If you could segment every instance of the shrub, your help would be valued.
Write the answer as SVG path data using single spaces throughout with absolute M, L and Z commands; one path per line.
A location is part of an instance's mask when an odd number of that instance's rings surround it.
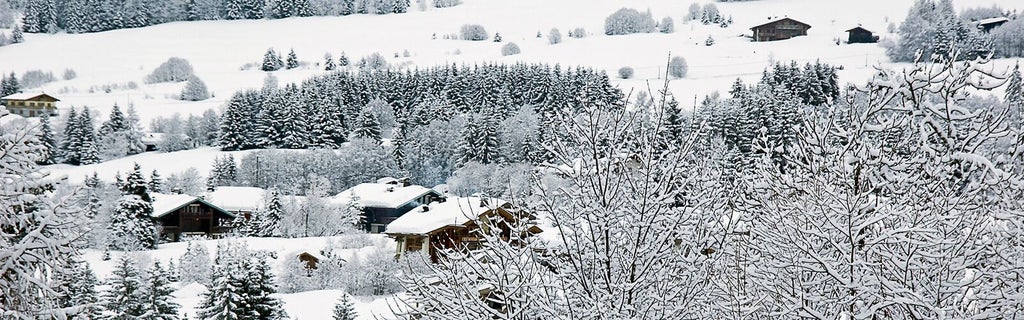
M 77 78 L 77 73 L 72 69 L 68 68 L 67 70 L 66 68 L 63 74 L 63 79 L 66 80 L 71 80 Z
M 667 17 L 663 18 L 659 26 L 659 31 L 662 33 L 673 33 L 674 31 L 674 22 L 672 18 L 670 17 Z
M 569 36 L 573 38 L 582 39 L 580 38 L 585 38 L 587 34 L 584 28 L 578 27 L 569 32 Z
M 512 42 L 508 43 L 502 47 L 501 51 L 503 56 L 507 56 L 519 54 L 521 53 L 519 46 Z
M 475 41 L 479 41 L 486 40 L 488 36 L 486 29 L 482 26 L 478 24 L 466 24 L 461 27 L 460 32 L 460 38 L 463 40 Z
M 683 57 L 679 56 L 675 56 L 670 60 L 668 68 L 669 75 L 676 78 L 682 78 L 686 77 L 688 70 L 687 62 Z
M 51 72 L 44 72 L 40 70 L 29 70 L 24 73 L 21 78 L 21 88 L 32 88 L 39 87 L 47 83 L 52 82 L 57 80 Z
M 621 79 L 631 79 L 634 75 L 634 70 L 632 67 L 626 66 L 624 67 L 623 67 L 618 70 L 618 74 Z
M 715 41 L 712 36 L 709 35 L 705 42 L 706 47 L 707 46 L 711 46 L 715 44 Z
M 689 21 L 698 19 L 700 16 L 702 7 L 697 3 L 691 3 L 687 10 L 688 12 L 686 18 L 685 16 L 685 20 Z
M 172 57 L 158 67 L 146 78 L 145 82 L 149 84 L 165 82 L 180 82 L 189 80 L 193 75 L 193 69 L 190 63 L 185 59 L 176 57 Z
M 548 40 L 549 44 L 558 44 L 562 42 L 562 36 L 560 31 L 556 28 L 552 28 L 550 32 L 549 33 Z
M 462 0 L 434 0 L 433 3 L 434 3 L 434 7 L 439 8 L 443 8 L 456 6 L 462 4 Z
M 606 18 L 605 25 L 605 35 L 622 35 L 638 33 L 648 33 L 654 31 L 655 22 L 649 11 L 642 13 L 635 9 L 622 8 Z

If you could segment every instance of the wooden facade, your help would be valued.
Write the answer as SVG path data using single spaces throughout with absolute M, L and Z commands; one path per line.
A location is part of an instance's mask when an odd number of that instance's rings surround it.
M 480 215 L 478 220 L 471 220 L 459 225 L 449 225 L 441 227 L 423 234 L 387 234 L 395 239 L 398 244 L 398 256 L 408 252 L 421 252 L 429 256 L 431 260 L 436 263 L 439 259 L 441 250 L 472 250 L 480 248 L 485 239 L 480 236 L 481 232 L 496 235 L 500 238 L 506 240 L 510 239 L 512 230 L 511 226 L 523 219 L 530 219 L 529 215 L 524 212 L 512 209 L 508 206 L 489 210 Z M 529 234 L 518 235 L 522 238 L 543 232 L 539 227 L 531 226 L 528 230 Z
M 846 30 L 849 34 L 848 40 L 847 42 L 851 44 L 856 43 L 878 43 L 879 37 L 873 35 L 873 32 L 859 26 L 852 29 Z
M 235 219 L 235 215 L 206 202 L 199 198 L 195 198 L 194 200 L 164 213 L 155 213 L 154 219 L 159 226 L 161 238 L 167 241 L 174 242 L 181 241 L 184 236 L 195 235 L 201 235 L 212 238 L 218 238 L 231 231 L 231 222 Z
M 364 206 L 363 211 L 363 230 L 370 233 L 382 233 L 385 229 L 387 225 L 408 212 L 413 210 L 422 205 L 436 201 L 441 195 L 436 192 L 431 190 L 397 207 L 392 208 L 390 207 Z
M 806 36 L 808 30 L 812 27 L 807 24 L 787 17 L 782 19 L 776 20 L 757 26 L 750 28 L 753 32 L 753 40 L 758 42 L 767 41 L 773 41 L 789 39 L 798 36 Z
M 10 113 L 19 115 L 25 117 L 31 117 L 42 116 L 45 112 L 52 116 L 57 114 L 56 102 L 61 100 L 44 93 L 19 93 L 0 98 L 0 102 Z
M 990 33 L 994 29 L 1004 24 L 1010 20 L 1005 17 L 996 17 L 994 18 L 990 18 L 981 20 L 976 22 L 978 29 L 984 33 Z

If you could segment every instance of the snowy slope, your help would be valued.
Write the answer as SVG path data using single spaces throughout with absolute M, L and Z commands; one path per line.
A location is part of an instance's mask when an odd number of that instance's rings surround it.
M 208 174 L 215 159 L 221 155 L 232 154 L 237 160 L 252 151 L 225 152 L 213 147 L 202 147 L 197 149 L 166 153 L 160 152 L 149 152 L 90 165 L 76 166 L 64 164 L 53 165 L 45 167 L 45 171 L 56 177 L 65 176 L 72 182 L 80 182 L 95 171 L 101 180 L 111 182 L 119 171 L 123 174 L 133 169 L 134 163 L 138 163 L 147 175 L 155 169 L 164 177 L 174 173 L 180 173 L 190 168 L 196 168 L 203 177 Z
M 192 114 L 219 107 L 237 89 L 260 86 L 265 75 L 256 69 L 240 70 L 244 64 L 258 62 L 269 46 L 284 52 L 293 47 L 302 61 L 318 64 L 327 51 L 336 57 L 344 50 L 352 61 L 372 52 L 382 52 L 392 63 L 421 68 L 449 63 L 530 61 L 590 66 L 614 73 L 622 65 L 636 68 L 636 79 L 619 82 L 623 89 L 660 87 L 658 76 L 670 53 L 688 58 L 690 77 L 671 83 L 672 90 L 686 107 L 693 97 L 725 88 L 738 76 L 753 81 L 772 60 L 809 62 L 817 59 L 847 67 L 840 75 L 844 82 L 862 80 L 871 74 L 874 65 L 887 62 L 882 48 L 874 44 L 834 45 L 833 38 L 846 36 L 843 31 L 859 24 L 883 34 L 889 22 L 902 20 L 913 0 L 865 0 L 861 1 L 781 0 L 717 3 L 723 14 L 734 17 L 735 23 L 727 29 L 695 23 L 681 24 L 689 1 L 661 0 L 526 0 L 508 1 L 468 0 L 461 6 L 398 15 L 292 18 L 279 20 L 178 22 L 143 28 L 88 34 L 27 35 L 27 43 L 0 47 L 0 72 L 40 69 L 53 71 L 58 77 L 65 68 L 74 68 L 80 76 L 75 80 L 53 82 L 42 89 L 63 99 L 62 107 L 92 105 L 105 113 L 113 103 L 134 103 L 144 120 L 176 113 Z M 216 97 L 203 102 L 184 102 L 171 99 L 185 84 L 143 85 L 143 77 L 172 55 L 189 59 Z M 603 19 L 619 7 L 650 9 L 656 19 L 670 15 L 676 22 L 676 33 L 617 36 L 603 36 Z M 768 43 L 752 43 L 739 35 L 749 33 L 749 27 L 766 22 L 769 16 L 788 16 L 813 25 L 807 37 Z M 502 58 L 499 43 L 443 40 L 443 35 L 453 33 L 464 23 L 480 23 L 492 34 L 499 31 L 507 42 L 516 42 L 524 53 Z M 546 35 L 553 26 L 565 32 L 581 26 L 591 35 L 584 39 L 563 38 L 565 43 L 548 46 Z M 304 68 L 274 72 L 282 83 L 295 82 L 324 71 L 312 64 Z M 1019 0 L 955 0 L 957 7 L 999 4 L 1009 9 L 1022 6 Z M 139 89 L 89 92 L 91 87 L 132 82 L 140 84 Z M 703 46 L 709 34 L 718 41 L 714 47 Z M 409 58 L 391 58 L 405 49 L 413 55 Z M 536 39 L 538 30 L 546 37 Z

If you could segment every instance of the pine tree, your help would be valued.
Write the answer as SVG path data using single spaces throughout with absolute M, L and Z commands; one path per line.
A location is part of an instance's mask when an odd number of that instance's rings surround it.
M 478 115 L 475 117 L 470 117 L 468 122 L 462 133 L 463 138 L 460 142 L 459 149 L 462 163 L 473 162 L 478 162 L 486 164 L 501 162 L 502 158 L 500 152 L 497 125 L 490 115 Z
M 332 56 L 330 53 L 326 53 L 324 57 L 324 70 L 327 71 L 332 71 L 336 69 L 336 65 Z
M 356 320 L 357 314 L 349 297 L 349 294 L 343 293 L 339 298 L 338 302 L 335 306 L 333 310 L 333 320 Z
M 145 307 L 143 303 L 145 294 L 144 282 L 142 276 L 139 271 L 135 266 L 135 261 L 127 255 L 123 255 L 118 261 L 114 268 L 111 278 L 107 280 L 109 288 L 103 295 L 103 302 L 106 310 L 113 315 L 108 319 L 117 320 L 122 320 L 139 319 L 145 312 Z
M 142 291 L 142 297 L 141 302 L 144 312 L 140 319 L 169 320 L 176 320 L 180 319 L 178 313 L 179 305 L 173 301 L 174 288 L 170 285 L 170 281 L 166 270 L 162 268 L 159 261 L 155 261 L 145 281 L 146 285 Z
M 21 88 L 19 82 L 15 73 L 11 72 L 9 76 L 6 76 L 2 79 L 4 80 L 0 86 L 0 96 L 5 96 L 21 92 Z
M 278 237 L 283 235 L 280 227 L 280 223 L 284 216 L 284 209 L 280 197 L 279 191 L 275 188 L 266 191 L 264 198 L 264 203 L 255 214 L 251 223 L 253 227 L 253 232 L 252 236 L 263 237 Z
M 247 12 L 243 7 L 242 0 L 224 0 L 225 19 L 230 20 L 245 19 Z
M 380 143 L 382 139 L 381 132 L 381 125 L 375 114 L 370 109 L 364 109 L 356 120 L 356 127 L 352 133 L 353 139 L 362 138 L 370 139 Z
M 22 30 L 17 26 L 15 26 L 12 32 L 11 36 L 11 43 L 17 44 L 18 43 L 23 43 L 24 41 L 24 36 Z
M 200 14 L 198 5 L 196 0 L 188 0 L 185 4 L 185 21 L 197 21 L 201 19 L 201 15 Z
M 255 319 L 265 319 L 269 320 L 286 319 L 287 316 L 283 309 L 283 304 L 279 299 L 271 296 L 276 293 L 274 278 L 274 274 L 266 260 L 262 258 L 251 259 L 250 257 L 243 265 L 247 266 L 247 272 L 248 276 L 243 280 L 246 297 L 246 304 L 252 308 L 252 311 L 247 313 L 255 316 Z
M 263 71 L 276 71 L 280 69 L 280 66 L 278 62 L 279 58 L 273 48 L 269 48 L 265 54 L 262 64 L 261 69 Z
M 58 150 L 56 149 L 57 145 L 54 136 L 53 130 L 50 121 L 49 112 L 44 112 L 40 119 L 40 123 L 37 136 L 42 148 L 37 163 L 41 165 L 48 165 L 56 163 L 55 158 Z
M 111 110 L 108 120 L 102 123 L 97 134 L 100 136 L 104 136 L 116 133 L 127 131 L 129 129 L 127 120 L 124 115 L 120 110 L 117 104 L 114 104 Z
M 350 61 L 349 60 L 345 53 L 346 52 L 342 52 L 339 58 L 339 63 L 337 64 L 341 67 L 345 67 L 349 66 Z
M 154 169 L 151 174 L 149 180 L 148 187 L 151 192 L 158 193 L 163 193 L 163 181 L 162 177 L 158 174 L 157 170 Z
M 81 159 L 80 152 L 81 139 L 78 133 L 78 129 L 79 123 L 77 113 L 73 106 L 69 111 L 67 116 L 59 150 L 59 155 L 62 160 L 62 162 L 73 165 L 78 165 Z
M 79 157 L 79 163 L 83 165 L 87 165 L 100 162 L 99 151 L 96 143 L 97 139 L 95 134 L 93 121 L 88 107 L 85 107 L 77 118 L 76 131 L 75 129 L 76 138 L 79 142 L 77 153 Z
M 236 320 L 245 319 L 245 315 L 239 313 L 246 307 L 244 299 L 239 293 L 240 289 L 234 286 L 235 284 L 230 277 L 229 270 L 221 266 L 213 266 L 212 282 L 208 287 L 208 291 L 203 294 L 203 300 L 198 307 L 197 315 L 200 319 L 223 320 Z
M 140 248 L 145 249 L 152 248 L 156 242 L 155 234 L 156 229 L 151 217 L 153 212 L 152 201 L 148 188 L 148 184 L 141 171 L 141 167 L 136 163 L 133 171 L 129 174 L 121 188 L 123 194 L 110 218 L 111 234 L 116 241 L 112 244 L 115 248 L 122 249 Z
M 99 283 L 95 275 L 92 271 L 88 264 L 76 258 L 68 261 L 64 268 L 60 269 L 55 272 L 54 289 L 57 295 L 57 307 L 64 309 L 78 309 L 69 319 L 101 319 L 102 316 L 103 306 L 100 302 L 96 287 Z
M 1019 108 L 1024 107 L 1024 81 L 1022 81 L 1022 75 L 1020 71 L 1019 65 L 1015 65 L 1014 69 L 1009 77 L 1006 90 L 1005 97 L 1006 102 Z
M 291 49 L 288 54 L 287 57 L 286 68 L 289 69 L 293 69 L 298 67 L 299 66 L 299 62 L 295 53 L 294 49 Z

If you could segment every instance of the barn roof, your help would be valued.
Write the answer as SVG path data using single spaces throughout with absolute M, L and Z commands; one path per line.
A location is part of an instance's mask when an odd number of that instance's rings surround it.
M 171 213 L 187 205 L 198 202 L 206 205 L 231 217 L 235 217 L 235 215 L 217 206 L 205 201 L 201 198 L 195 196 L 180 194 L 168 194 L 152 193 L 153 203 L 152 201 L 153 212 L 150 217 L 159 218 Z
M 365 207 L 388 208 L 398 208 L 428 193 L 436 193 L 436 191 L 422 186 L 415 185 L 405 186 L 383 183 L 363 183 L 348 189 L 331 198 L 332 203 L 348 204 L 354 195 L 358 200 L 359 204 Z
M 390 234 L 425 234 L 447 226 L 462 226 L 488 211 L 501 207 L 508 207 L 509 203 L 504 200 L 493 198 L 467 197 L 449 197 L 445 202 L 434 202 L 412 211 L 408 212 L 387 225 L 385 233 Z M 424 212 L 423 207 L 429 208 Z
M 48 97 L 56 101 L 61 101 L 56 98 L 45 93 L 39 92 L 25 92 L 23 93 L 17 93 L 2 97 L 0 99 L 7 100 L 27 100 L 35 98 L 42 96 Z
M 770 21 L 766 23 L 749 28 L 752 30 L 758 29 L 769 25 L 788 20 L 805 26 L 809 28 L 811 27 L 811 25 L 796 20 L 788 17 L 783 17 L 785 18 L 775 19 Z
M 853 32 L 858 31 L 870 33 L 874 33 L 871 31 L 866 29 L 861 26 L 860 26 L 844 31 L 847 32 Z

